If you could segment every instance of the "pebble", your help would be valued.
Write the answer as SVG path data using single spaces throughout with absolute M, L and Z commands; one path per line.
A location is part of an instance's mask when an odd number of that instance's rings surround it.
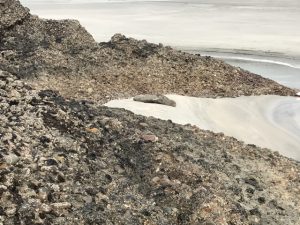
M 50 192 L 45 188 L 40 188 L 38 194 L 39 199 L 43 201 L 47 200 L 48 196 L 48 192 Z
M 18 91 L 14 90 L 12 90 L 9 96 L 11 98 L 20 98 L 21 96 L 21 95 Z
M 140 126 L 145 127 L 145 128 L 150 126 L 146 123 L 140 123 Z
M 16 155 L 12 153 L 8 154 L 10 155 L 4 156 L 5 163 L 6 162 L 8 164 L 13 165 L 17 163 L 19 161 L 19 157 Z
M 51 211 L 52 209 L 52 207 L 51 206 L 46 204 L 42 204 L 40 207 L 40 209 L 42 212 L 46 212 L 47 213 Z
M 0 185 L 0 190 L 3 191 L 3 190 L 6 191 L 7 189 L 8 188 L 4 185 Z
M 105 201 L 109 200 L 108 196 L 105 195 L 100 192 L 100 194 L 99 192 L 96 196 L 96 200 L 95 198 L 96 203 L 98 203 L 102 201 L 103 200 L 107 200 Z
M 86 132 L 87 131 L 91 133 L 98 133 L 99 131 L 99 129 L 95 128 L 86 128 Z
M 12 206 L 7 209 L 5 210 L 7 211 L 5 211 L 7 215 L 11 215 L 10 216 L 15 214 L 16 212 L 16 207 L 14 206 Z
M 90 196 L 86 196 L 84 198 L 83 196 L 83 200 L 86 202 L 84 203 L 91 203 L 93 200 L 94 199 Z
M 64 209 L 71 208 L 72 204 L 71 206 L 71 203 L 67 202 L 62 202 L 58 203 L 52 203 L 51 206 L 55 209 Z
M 157 142 L 158 141 L 158 137 L 152 134 L 144 134 L 140 137 L 146 142 Z

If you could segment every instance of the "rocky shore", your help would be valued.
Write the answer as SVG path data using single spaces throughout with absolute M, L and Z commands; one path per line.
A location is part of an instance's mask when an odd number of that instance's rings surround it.
M 77 21 L 69 20 L 58 21 L 52 20 L 44 20 L 28 14 L 28 10 L 22 7 L 18 2 L 14 1 L 4 1 L 1 6 L 1 15 L 5 15 L 1 23 L 0 62 L 0 69 L 7 71 L 16 75 L 20 78 L 25 79 L 37 89 L 54 89 L 60 92 L 64 97 L 71 98 L 95 100 L 102 102 L 120 97 L 128 97 L 140 94 L 176 94 L 200 97 L 234 97 L 244 95 L 260 95 L 264 94 L 295 95 L 295 91 L 278 84 L 273 81 L 229 65 L 220 60 L 209 57 L 203 57 L 177 51 L 171 48 L 129 38 L 119 34 L 113 36 L 109 42 L 99 43 L 95 42 L 93 38 Z
M 300 223 L 300 164 L 273 151 L 242 143 L 233 138 L 201 130 L 196 127 L 178 125 L 171 122 L 136 115 L 125 110 L 112 109 L 99 105 L 109 99 L 140 94 L 174 93 L 197 96 L 213 97 L 268 94 L 294 95 L 295 91 L 257 75 L 228 65 L 216 59 L 187 54 L 165 47 L 116 35 L 108 43 L 96 43 L 77 21 L 63 21 L 43 20 L 29 14 L 29 10 L 23 7 L 15 0 L 1 0 L 0 5 L 0 202 L 0 224 L 142 224 L 146 225 L 195 224 L 245 225 L 252 224 L 294 225 Z

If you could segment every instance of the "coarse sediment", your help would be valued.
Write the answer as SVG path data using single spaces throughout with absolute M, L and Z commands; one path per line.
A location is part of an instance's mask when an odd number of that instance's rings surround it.
M 223 135 L 201 130 L 195 127 L 178 125 L 171 122 L 139 116 L 124 110 L 112 109 L 82 101 L 66 100 L 51 90 L 37 92 L 15 77 L 5 72 L 1 72 L 0 79 L 1 84 L 0 107 L 1 114 L 0 171 L 0 191 L 1 195 L 0 220 L 4 224 L 194 224 L 299 224 L 299 201 L 299 176 L 300 168 L 299 163 L 269 150 L 243 144 L 235 139 Z
M 93 38 L 77 21 L 71 20 L 45 20 L 29 15 L 21 23 L 17 23 L 9 29 L 2 28 L 0 46 L 0 69 L 10 72 L 32 84 L 37 89 L 54 89 L 60 92 L 64 97 L 99 101 L 103 103 L 115 98 L 135 96 L 141 94 L 176 94 L 200 97 L 234 97 L 244 95 L 260 95 L 265 94 L 288 95 L 295 95 L 295 90 L 283 86 L 273 81 L 227 64 L 222 61 L 209 57 L 204 57 L 177 51 L 172 48 L 133 39 L 120 34 L 115 34 L 109 42 L 96 43 Z M 6 1 L 5 6 L 11 9 L 22 7 L 16 1 Z M 22 18 L 25 10 L 15 11 L 13 16 Z M 14 2 L 13 8 L 9 7 Z
M 125 110 L 107 108 L 99 104 L 113 97 L 155 92 L 172 92 L 200 96 L 236 96 L 242 94 L 276 94 L 285 95 L 294 94 L 292 90 L 267 79 L 230 66 L 218 60 L 182 53 L 167 47 L 127 38 L 121 35 L 114 36 L 110 42 L 97 44 L 77 21 L 64 21 L 42 20 L 33 16 L 15 0 L 1 0 L 0 5 L 0 52 L 0 224 L 155 224 L 159 225 L 180 224 L 199 224 L 244 225 L 253 224 L 294 225 L 300 223 L 300 167 L 299 162 L 286 158 L 273 151 L 242 143 L 233 138 L 201 130 L 196 127 L 178 125 L 171 122 L 136 115 Z M 45 88 L 60 90 L 63 96 L 52 90 L 39 90 Z

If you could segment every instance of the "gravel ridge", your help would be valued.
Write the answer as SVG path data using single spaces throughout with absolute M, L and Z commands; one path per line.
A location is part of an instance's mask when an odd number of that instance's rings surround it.
M 136 40 L 117 34 L 107 43 L 97 43 L 77 21 L 65 21 L 43 20 L 31 15 L 17 0 L 0 0 L 0 198 L 0 224 L 124 224 L 163 225 L 176 224 L 265 225 L 291 225 L 300 224 L 300 164 L 273 151 L 242 143 L 233 138 L 203 130 L 189 125 L 183 126 L 167 121 L 139 116 L 125 110 L 107 108 L 100 104 L 112 98 L 147 93 L 163 94 L 167 92 L 197 96 L 213 97 L 266 94 L 294 95 L 294 91 L 272 81 L 228 65 L 219 60 L 175 51 L 171 48 Z
M 300 223 L 299 195 L 300 191 L 300 167 L 299 162 L 286 158 L 271 150 L 259 148 L 253 145 L 247 145 L 232 138 L 199 129 L 189 125 L 183 126 L 167 121 L 139 116 L 125 110 L 112 109 L 84 101 L 67 100 L 52 90 L 36 91 L 8 72 L 0 72 L 0 79 L 0 119 L 1 123 L 0 132 L 0 223 L 7 224 L 194 224 L 294 224 Z
M 0 18 L 7 24 L 11 24 L 9 29 L 4 26 L 0 32 L 0 68 L 26 80 L 37 89 L 53 89 L 59 91 L 64 97 L 99 101 L 103 103 L 111 99 L 128 97 L 143 94 L 175 94 L 202 97 L 235 97 L 243 95 L 261 95 L 265 94 L 286 95 L 295 95 L 295 90 L 283 86 L 271 80 L 238 68 L 229 65 L 222 61 L 209 57 L 204 57 L 174 50 L 170 47 L 133 39 L 117 33 L 108 42 L 96 43 L 93 38 L 76 20 L 46 20 L 27 14 L 28 10 L 22 7 L 18 1 L 12 0 L 6 1 L 1 7 L 12 18 L 7 22 L 8 15 Z M 15 22 L 18 16 L 22 22 Z

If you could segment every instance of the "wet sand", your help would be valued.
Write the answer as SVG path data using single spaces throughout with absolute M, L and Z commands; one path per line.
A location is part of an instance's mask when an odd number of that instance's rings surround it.
M 195 125 L 201 128 L 215 132 L 223 132 L 225 135 L 234 137 L 248 144 L 252 144 L 278 151 L 285 156 L 300 160 L 300 98 L 291 97 L 269 96 L 257 96 L 233 98 L 211 99 L 190 97 L 174 95 L 168 95 L 169 98 L 176 101 L 177 104 L 176 108 L 167 106 L 155 104 L 149 104 L 133 101 L 132 99 L 122 100 L 115 100 L 105 104 L 110 107 L 124 108 L 138 114 L 146 116 L 152 116 L 165 120 L 169 119 L 176 123 L 183 124 L 190 124 Z

